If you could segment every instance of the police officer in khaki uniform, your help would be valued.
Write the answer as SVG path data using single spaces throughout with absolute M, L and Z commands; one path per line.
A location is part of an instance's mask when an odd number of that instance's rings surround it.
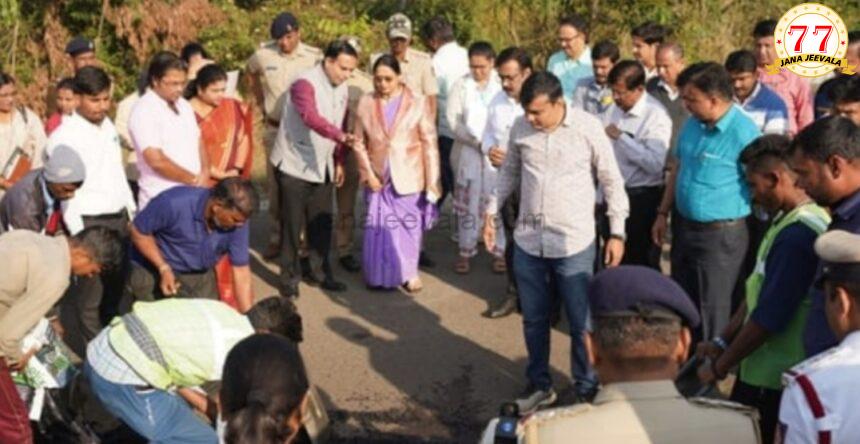
M 343 185 L 336 189 L 337 208 L 338 212 L 335 229 L 335 237 L 340 265 L 349 272 L 358 272 L 361 268 L 361 264 L 353 254 L 355 229 L 358 221 L 355 215 L 355 208 L 359 182 L 359 173 L 355 155 L 351 149 L 346 149 L 344 153 L 344 163 L 345 177 Z M 373 77 L 365 71 L 355 69 L 347 82 L 349 99 L 347 122 L 349 134 L 352 132 L 356 118 L 356 109 L 360 98 L 364 95 L 373 91 Z M 354 36 L 345 36 L 340 39 L 347 42 L 360 53 L 361 49 L 360 40 Z
M 431 108 L 431 114 L 436 115 L 436 97 L 438 93 L 438 84 L 433 70 L 431 54 L 416 50 L 411 47 L 412 37 L 412 22 L 404 13 L 396 13 L 389 18 L 386 23 L 387 29 L 387 36 L 390 47 L 390 54 L 396 57 L 401 66 L 403 82 L 414 92 L 428 97 L 428 102 Z M 371 56 L 371 67 L 378 57 L 383 54 L 378 53 Z
M 605 270 L 595 276 L 589 287 L 588 296 L 593 318 L 593 331 L 586 339 L 586 346 L 602 387 L 592 403 L 541 411 L 519 422 L 516 428 L 519 443 L 561 443 L 574 442 L 612 444 L 658 443 L 665 444 L 707 444 L 714 443 L 751 444 L 761 442 L 754 410 L 730 402 L 706 399 L 684 399 L 674 386 L 673 379 L 688 353 L 691 339 L 690 330 L 700 323 L 698 311 L 690 299 L 676 283 L 652 269 L 640 266 L 622 266 Z M 494 419 L 481 442 L 492 443 L 496 425 Z
M 261 112 L 264 118 L 264 129 L 263 140 L 268 158 L 275 140 L 283 108 L 284 94 L 298 74 L 312 67 L 322 59 L 322 53 L 320 49 L 302 43 L 299 22 L 295 16 L 287 12 L 278 15 L 271 24 L 270 31 L 271 41 L 263 44 L 248 60 L 246 69 L 256 101 L 262 107 Z M 267 259 L 273 259 L 279 255 L 281 250 L 280 215 L 278 188 L 274 179 L 273 166 L 267 162 L 267 185 L 269 200 L 270 225 L 271 229 L 268 247 L 263 255 Z

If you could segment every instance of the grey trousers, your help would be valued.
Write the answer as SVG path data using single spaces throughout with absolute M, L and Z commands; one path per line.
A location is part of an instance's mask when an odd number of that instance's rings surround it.
M 122 301 L 120 305 L 120 315 L 130 312 L 134 301 L 155 301 L 167 297 L 160 291 L 160 277 L 157 272 L 132 261 L 131 270 L 126 280 Z M 177 294 L 171 297 L 200 298 L 219 300 L 219 295 L 214 270 L 210 270 L 199 273 L 182 273 L 174 272 L 180 287 Z
M 744 219 L 717 226 L 701 224 L 687 220 L 682 217 L 677 217 L 673 223 L 677 224 L 671 252 L 671 276 L 688 294 L 699 309 L 702 320 L 700 327 L 693 332 L 693 343 L 718 335 L 727 324 L 731 316 L 732 296 L 737 280 L 743 278 L 740 273 L 747 251 L 749 240 L 748 229 Z

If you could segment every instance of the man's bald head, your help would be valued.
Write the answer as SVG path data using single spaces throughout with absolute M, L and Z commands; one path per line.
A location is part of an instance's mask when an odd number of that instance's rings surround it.
M 684 53 L 683 47 L 676 42 L 665 42 L 658 47 L 655 58 L 657 71 L 659 76 L 663 82 L 672 87 L 676 88 L 677 79 L 681 71 L 685 68 Z

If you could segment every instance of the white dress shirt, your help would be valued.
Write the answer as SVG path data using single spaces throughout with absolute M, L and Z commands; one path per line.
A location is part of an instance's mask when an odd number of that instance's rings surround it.
M 438 131 L 440 136 L 454 138 L 446 118 L 447 100 L 448 94 L 455 82 L 469 73 L 469 62 L 467 50 L 461 46 L 455 41 L 451 41 L 441 46 L 432 56 L 432 62 L 439 89 L 437 97 L 438 123 Z
M 47 157 L 59 146 L 64 145 L 74 150 L 80 157 L 86 169 L 86 177 L 82 185 L 75 193 L 74 197 L 63 203 L 63 217 L 70 234 L 74 235 L 84 229 L 83 216 L 91 216 L 113 214 L 126 210 L 131 220 L 136 207 L 135 202 L 125 174 L 118 132 L 109 118 L 105 118 L 98 126 L 75 113 L 64 119 L 63 124 L 54 131 L 48 141 Z
M 822 435 L 829 435 L 829 443 L 860 443 L 860 410 L 858 402 L 860 398 L 860 387 L 857 383 L 860 378 L 860 332 L 856 331 L 846 336 L 840 344 L 799 364 L 784 374 L 783 379 L 785 387 L 781 400 L 779 411 L 780 428 L 783 434 L 783 442 L 787 444 L 812 443 L 824 442 Z
M 481 144 L 482 150 L 485 154 L 489 153 L 490 148 L 496 146 L 502 149 L 507 149 L 511 129 L 516 119 L 524 114 L 524 110 L 520 104 L 516 99 L 512 98 L 504 91 L 499 91 L 489 104 L 485 130 L 483 135 Z
M 672 134 L 672 121 L 667 111 L 659 101 L 643 91 L 641 97 L 630 110 L 625 112 L 615 103 L 601 116 L 605 127 L 614 124 L 622 133 L 613 143 L 614 152 L 627 188 L 663 185 L 664 169 Z

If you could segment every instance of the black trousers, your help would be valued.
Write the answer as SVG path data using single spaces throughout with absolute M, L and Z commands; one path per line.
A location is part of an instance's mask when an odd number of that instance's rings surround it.
M 738 378 L 734 385 L 730 398 L 733 401 L 757 409 L 759 413 L 759 424 L 763 443 L 772 443 L 774 440 L 775 429 L 778 421 L 780 403 L 782 391 L 767 388 L 759 387 L 745 383 Z
M 160 276 L 157 270 L 139 264 L 131 261 L 130 271 L 125 282 L 122 300 L 119 313 L 124 314 L 130 312 L 133 303 L 137 301 L 154 301 L 166 298 L 160 288 Z M 219 300 L 219 295 L 214 270 L 210 270 L 199 273 L 182 273 L 174 272 L 179 288 L 177 294 L 169 297 L 200 298 Z
M 454 182 L 454 175 L 451 160 L 451 155 L 454 143 L 454 139 L 439 135 L 438 140 L 440 160 L 440 173 L 441 177 L 442 193 L 438 201 L 438 206 L 440 209 L 447 196 L 453 192 Z
M 117 314 L 124 281 L 129 265 L 127 253 L 119 268 L 105 271 L 99 275 L 88 277 L 73 277 L 70 285 L 60 303 L 60 321 L 65 331 L 64 341 L 74 353 L 84 359 L 87 343 L 97 335 L 106 324 Z M 125 210 L 114 214 L 83 217 L 84 228 L 98 226 L 105 227 L 118 232 L 124 244 L 128 245 L 129 239 L 128 218 Z
M 298 296 L 298 286 L 302 276 L 299 253 L 301 232 L 305 227 L 306 239 L 309 250 L 317 255 L 322 261 L 322 270 L 328 279 L 333 277 L 330 255 L 333 237 L 334 185 L 329 179 L 324 183 L 315 183 L 302 180 L 277 171 L 277 179 L 281 197 L 281 212 L 283 252 L 281 256 L 280 293 L 284 296 Z
M 702 320 L 700 327 L 693 332 L 693 343 L 712 338 L 725 327 L 731 316 L 732 295 L 743 264 L 749 242 L 747 226 L 743 218 L 728 223 L 716 224 L 700 224 L 678 216 L 675 220 L 676 228 L 671 253 L 671 274 L 673 279 L 688 293 L 699 310 Z
M 651 230 L 656 219 L 658 207 L 662 198 L 663 189 L 660 185 L 651 187 L 639 187 L 626 189 L 630 204 L 630 213 L 625 226 L 627 239 L 625 243 L 625 251 L 621 264 L 647 266 L 652 268 L 659 269 L 659 250 L 653 243 L 651 239 Z
M 501 217 L 506 240 L 506 244 L 504 254 L 507 272 L 508 291 L 515 293 L 517 287 L 514 272 L 513 254 L 514 250 L 514 232 L 519 211 L 519 190 L 515 190 L 508 198 L 505 202 L 501 210 Z

